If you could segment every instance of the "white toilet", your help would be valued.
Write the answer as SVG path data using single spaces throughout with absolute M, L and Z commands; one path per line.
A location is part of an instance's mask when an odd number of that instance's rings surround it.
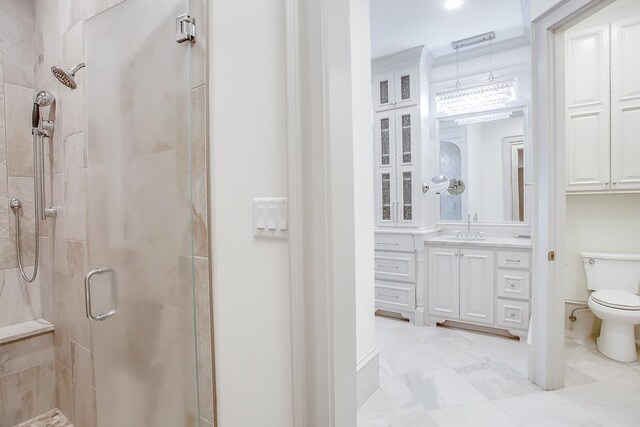
M 582 253 L 588 289 L 592 291 L 588 301 L 588 306 L 595 315 L 602 320 L 602 325 L 600 335 L 597 341 L 599 352 L 612 359 L 623 362 L 634 362 L 637 358 L 635 343 L 634 325 L 640 324 L 640 269 L 640 254 L 633 254 Z

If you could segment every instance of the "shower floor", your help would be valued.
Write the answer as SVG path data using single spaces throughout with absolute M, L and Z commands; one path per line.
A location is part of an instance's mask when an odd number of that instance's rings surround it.
M 58 409 L 55 409 L 16 426 L 14 427 L 75 427 Z

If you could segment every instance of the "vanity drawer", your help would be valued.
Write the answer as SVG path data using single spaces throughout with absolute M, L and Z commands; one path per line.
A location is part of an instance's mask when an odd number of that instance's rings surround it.
M 408 253 L 388 252 L 376 251 L 374 259 L 375 278 L 384 280 L 408 282 L 415 282 L 416 278 L 416 270 L 415 265 L 416 261 L 416 257 L 415 253 Z
M 380 309 L 401 310 L 411 310 L 415 309 L 415 290 L 410 288 L 397 287 L 392 284 L 376 283 L 375 292 L 376 308 Z
M 516 270 L 505 270 L 499 269 L 497 272 L 497 293 L 499 297 L 518 299 L 529 300 L 530 296 L 530 274 L 528 271 Z
M 408 235 L 380 234 L 376 233 L 374 242 L 376 251 L 390 251 L 411 252 L 415 252 L 415 236 Z
M 528 327 L 530 310 L 530 306 L 528 302 L 511 300 L 497 299 L 497 324 L 506 328 L 510 328 L 527 329 Z
M 530 269 L 530 256 L 529 252 L 505 251 L 497 251 L 497 264 L 498 268 L 517 268 Z

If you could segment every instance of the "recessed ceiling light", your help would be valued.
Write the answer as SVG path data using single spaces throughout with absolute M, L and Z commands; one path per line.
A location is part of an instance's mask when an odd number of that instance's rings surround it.
M 445 9 L 450 10 L 456 9 L 460 7 L 464 4 L 464 1 L 462 0 L 446 0 L 444 5 Z

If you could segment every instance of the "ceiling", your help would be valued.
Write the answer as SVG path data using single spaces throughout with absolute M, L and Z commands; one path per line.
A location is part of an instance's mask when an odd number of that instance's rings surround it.
M 525 15 L 526 0 L 466 0 L 462 6 L 454 10 L 445 10 L 444 5 L 445 0 L 371 0 L 371 37 L 372 57 L 375 58 L 425 44 L 435 58 L 452 53 L 451 42 L 491 31 L 496 31 L 496 42 L 527 35 Z

